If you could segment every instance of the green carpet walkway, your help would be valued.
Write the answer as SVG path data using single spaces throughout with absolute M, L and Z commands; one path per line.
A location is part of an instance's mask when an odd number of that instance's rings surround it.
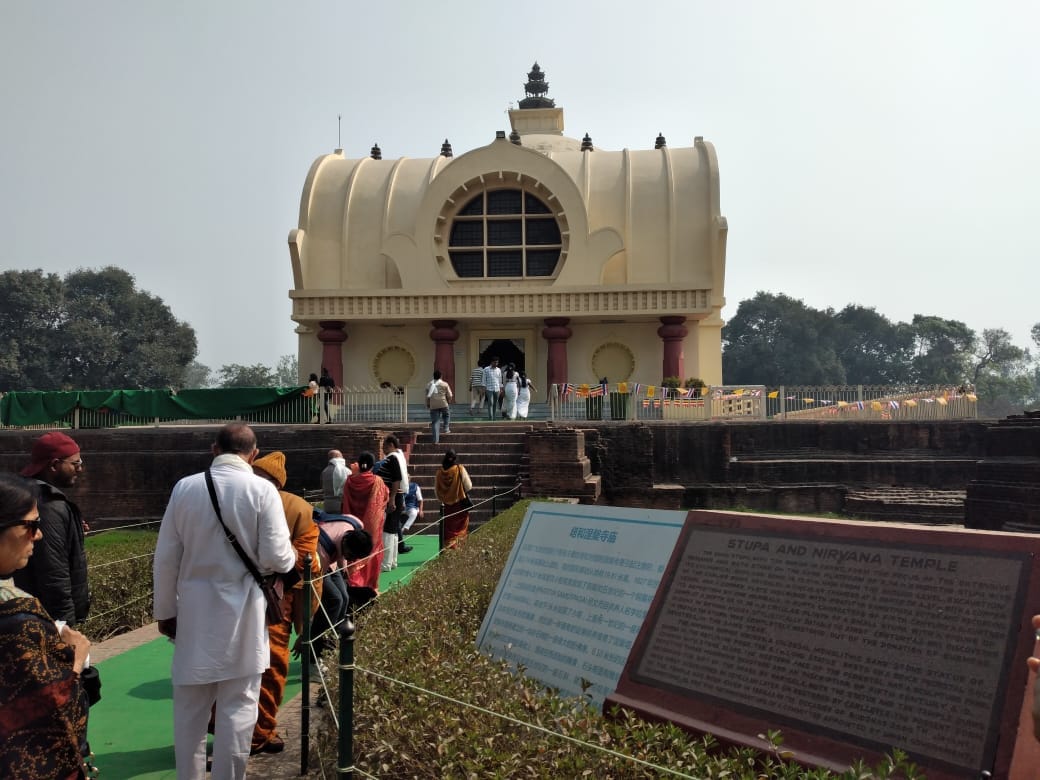
M 154 780 L 175 778 L 170 667 L 174 647 L 166 638 L 158 638 L 98 663 L 103 683 L 102 700 L 90 711 L 89 740 L 96 756 L 95 762 L 105 780 L 129 780 L 136 777 Z M 425 535 L 409 538 L 415 550 L 399 557 L 398 569 L 381 575 L 380 588 L 384 592 L 409 577 L 424 563 L 437 555 L 437 537 Z M 299 661 L 294 661 L 291 666 L 284 702 L 299 694 L 301 687 Z

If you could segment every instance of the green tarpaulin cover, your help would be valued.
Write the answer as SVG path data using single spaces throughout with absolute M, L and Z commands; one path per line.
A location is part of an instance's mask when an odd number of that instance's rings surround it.
M 226 419 L 257 412 L 286 403 L 302 394 L 307 387 L 286 388 L 249 388 L 166 390 L 119 390 L 51 392 L 9 392 L 0 399 L 0 423 L 9 426 L 43 425 L 59 422 L 77 408 L 123 414 L 143 420 L 208 419 Z

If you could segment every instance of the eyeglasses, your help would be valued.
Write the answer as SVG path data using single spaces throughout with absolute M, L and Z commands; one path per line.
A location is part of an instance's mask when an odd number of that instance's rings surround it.
M 3 526 L 2 530 L 6 530 L 9 528 L 25 527 L 31 536 L 35 536 L 41 526 L 41 521 L 38 515 L 36 518 L 21 521 Z
M 73 467 L 73 469 L 78 470 L 82 469 L 84 465 L 82 459 L 73 460 L 69 460 L 61 459 L 56 462 Z

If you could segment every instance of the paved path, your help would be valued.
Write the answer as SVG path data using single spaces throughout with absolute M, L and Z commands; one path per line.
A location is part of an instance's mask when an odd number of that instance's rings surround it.
M 157 632 L 157 624 L 152 624 L 91 646 L 91 661 L 98 665 L 102 680 L 102 699 L 91 713 L 89 736 L 102 777 L 114 780 L 175 780 L 172 725 L 172 690 L 169 674 L 174 646 Z M 263 754 L 249 758 L 250 777 L 274 780 L 300 777 L 300 733 L 302 696 L 298 661 L 290 667 L 286 696 L 278 715 L 279 731 L 287 746 L 281 754 Z M 381 577 L 383 591 L 407 578 L 437 553 L 437 537 L 424 536 L 413 540 L 415 551 L 402 558 L 398 569 Z M 324 728 L 323 722 L 329 715 L 325 709 L 311 708 L 311 718 L 310 777 L 320 777 L 319 760 L 314 735 Z M 321 687 L 312 682 L 310 699 L 313 703 Z

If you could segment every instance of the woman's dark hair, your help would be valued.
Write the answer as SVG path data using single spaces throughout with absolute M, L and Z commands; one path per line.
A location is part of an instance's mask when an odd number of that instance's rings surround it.
M 342 557 L 348 560 L 356 560 L 367 557 L 372 553 L 373 547 L 373 543 L 371 535 L 366 531 L 362 529 L 346 533 L 342 536 L 340 544 Z
M 4 529 L 21 524 L 24 518 L 38 501 L 39 493 L 37 483 L 23 478 L 15 474 L 7 473 L 0 473 L 0 529 Z
M 454 449 L 449 448 L 445 453 L 442 463 L 442 469 L 446 470 L 456 464 L 457 459 L 457 455 Z
M 371 470 L 374 465 L 375 461 L 374 455 L 368 451 L 363 451 L 358 455 L 357 462 L 359 471 L 363 473 Z
M 506 379 L 512 379 L 515 374 L 513 367 L 511 365 L 506 369 L 505 376 Z
M 318 377 L 316 374 L 312 373 L 309 376 L 309 381 L 315 381 L 315 383 L 318 379 Z
M 519 387 L 527 387 L 528 383 L 528 380 L 525 372 L 521 371 L 519 374 Z

